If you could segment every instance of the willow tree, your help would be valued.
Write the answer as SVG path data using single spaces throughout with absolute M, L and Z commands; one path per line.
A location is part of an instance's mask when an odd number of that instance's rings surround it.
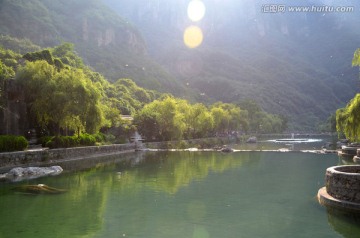
M 55 115 L 50 112 L 49 107 L 54 106 L 50 104 L 53 99 L 53 95 L 55 84 L 53 80 L 55 70 L 53 66 L 49 64 L 44 60 L 33 62 L 29 62 L 24 66 L 19 68 L 16 74 L 16 78 L 24 88 L 25 98 L 25 102 L 27 103 L 29 111 L 32 116 L 41 127 L 46 127 L 50 122 Z
M 336 114 L 337 124 L 337 131 L 341 133 L 342 131 L 346 137 L 348 139 L 352 141 L 360 141 L 360 94 L 357 94 L 349 103 L 345 108 L 337 110 Z
M 15 73 L 11 67 L 9 67 L 2 63 L 2 61 L 0 58 L 0 108 L 3 108 L 5 104 L 5 87 L 6 81 L 13 77 Z
M 227 132 L 231 118 L 231 117 L 228 111 L 219 106 L 215 106 L 211 108 L 211 112 L 214 122 L 214 130 L 217 132 L 223 133 Z
M 354 55 L 352 61 L 352 66 L 360 66 L 360 48 L 358 48 L 354 53 Z
M 103 121 L 103 115 L 100 102 L 101 96 L 100 91 L 96 88 L 92 82 L 84 73 L 82 69 L 63 69 L 53 77 L 56 84 L 53 100 L 54 108 L 58 108 L 58 110 L 50 110 L 58 116 L 53 118 L 61 128 L 68 128 L 74 130 L 79 134 L 83 132 L 93 133 L 97 132 L 102 125 Z
M 352 141 L 360 141 L 360 94 L 357 94 L 347 105 L 345 108 L 338 109 L 336 113 L 336 128 L 339 133 L 343 133 L 346 137 L 348 139 Z M 352 66 L 360 66 L 360 48 L 355 51 L 354 56 L 352 62 Z
M 213 103 L 211 110 L 211 112 L 213 116 L 215 124 L 215 129 L 219 132 L 224 132 L 237 131 L 241 129 L 247 132 L 249 123 L 248 119 L 248 115 L 247 111 L 243 110 L 241 110 L 236 104 L 218 102 L 214 104 Z
M 214 126 L 214 119 L 212 115 L 208 109 L 202 104 L 201 103 L 197 103 L 197 104 L 191 106 L 189 113 L 191 120 L 190 128 L 192 128 L 191 133 L 191 138 L 198 138 L 206 136 L 209 132 L 213 130 Z M 185 115 L 187 114 L 186 112 Z
M 63 130 L 71 129 L 79 134 L 82 132 L 94 133 L 98 131 L 103 122 L 103 115 L 100 101 L 101 97 L 99 90 L 96 86 L 86 75 L 82 69 L 63 69 L 59 71 L 55 66 L 50 64 L 44 60 L 29 62 L 18 70 L 16 77 L 19 82 L 23 85 L 25 93 L 26 101 L 31 113 L 38 124 L 45 128 L 52 124 Z M 58 129 L 55 133 L 60 133 Z

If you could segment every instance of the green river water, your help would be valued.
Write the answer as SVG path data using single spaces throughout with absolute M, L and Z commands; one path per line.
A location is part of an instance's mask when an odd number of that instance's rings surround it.
M 78 163 L 65 165 L 65 170 L 62 175 L 15 183 L 0 183 L 0 238 L 86 237 L 98 238 L 102 237 L 173 238 L 217 238 L 262 237 L 266 238 L 285 237 L 360 237 L 360 220 L 353 216 L 341 215 L 328 211 L 317 203 L 316 196 L 318 189 L 324 185 L 324 175 L 327 167 L 337 165 L 342 162 L 336 154 L 320 154 L 296 152 L 238 152 L 226 154 L 217 152 L 140 152 L 128 156 L 120 155 L 116 158 L 110 158 L 106 164 L 96 161 L 94 168 L 77 170 Z M 66 193 L 55 195 L 32 195 L 19 193 L 12 190 L 15 186 L 23 184 L 40 184 L 66 189 Z

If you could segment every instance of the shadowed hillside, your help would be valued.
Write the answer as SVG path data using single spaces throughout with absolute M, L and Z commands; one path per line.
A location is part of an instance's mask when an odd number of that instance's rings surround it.
M 219 1 L 211 0 L 203 1 L 207 11 L 203 20 L 193 23 L 187 18 L 187 1 L 153 1 L 103 0 L 138 27 L 148 43 L 149 51 L 155 59 L 167 68 L 179 80 L 191 88 L 195 88 L 208 98 L 230 102 L 253 98 L 269 112 L 283 114 L 289 117 L 294 129 L 313 129 L 320 120 L 324 120 L 340 106 L 345 104 L 357 90 L 358 69 L 350 67 L 353 53 L 360 44 L 360 34 L 354 30 L 359 23 L 358 1 L 347 1 L 345 6 L 354 6 L 356 11 L 349 13 L 339 13 L 305 12 L 265 13 L 262 9 L 270 3 L 266 1 Z M 183 30 L 192 23 L 202 28 L 204 38 L 202 45 L 195 50 L 186 48 L 182 40 Z M 334 1 L 293 1 L 285 3 L 285 7 L 294 6 L 337 6 L 341 3 Z M 270 4 L 284 4 L 280 1 L 275 1 Z

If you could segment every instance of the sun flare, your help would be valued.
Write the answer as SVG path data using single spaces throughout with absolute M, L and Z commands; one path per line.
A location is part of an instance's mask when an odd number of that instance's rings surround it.
M 195 48 L 201 45 L 201 44 L 203 40 L 203 35 L 202 31 L 199 27 L 195 26 L 190 26 L 186 28 L 184 34 L 184 42 L 187 47 L 191 48 Z
M 204 17 L 205 13 L 205 6 L 203 2 L 199 0 L 192 0 L 189 4 L 187 10 L 188 16 L 190 19 L 191 20 L 195 22 L 199 21 Z

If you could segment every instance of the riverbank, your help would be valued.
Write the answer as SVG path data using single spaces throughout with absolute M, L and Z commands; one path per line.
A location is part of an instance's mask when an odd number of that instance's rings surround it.
M 142 146 L 139 141 L 138 143 L 118 144 L 98 146 L 77 147 L 71 148 L 63 148 L 55 149 L 41 148 L 33 150 L 0 153 L 0 172 L 5 172 L 15 167 L 36 166 L 42 166 L 70 160 L 78 160 L 103 156 L 115 155 L 120 153 L 129 152 L 133 152 Z M 205 138 L 207 139 L 202 139 L 183 141 L 161 142 L 144 143 L 144 148 L 159 149 L 174 149 L 172 148 L 185 149 L 190 147 L 205 148 L 213 148 L 215 145 L 227 143 L 231 141 L 227 138 Z
M 189 140 L 160 142 L 151 142 L 142 144 L 141 142 L 125 144 L 119 144 L 99 146 L 80 147 L 56 149 L 38 148 L 40 149 L 17 152 L 0 153 L 0 173 L 6 172 L 15 167 L 43 166 L 56 165 L 63 162 L 70 161 L 79 161 L 79 164 L 83 163 L 86 168 L 86 164 L 90 163 L 90 159 L 94 160 L 96 163 L 100 163 L 104 158 L 109 156 L 114 157 L 119 157 L 118 154 L 131 153 L 140 148 L 146 148 L 153 151 L 174 151 L 178 150 L 197 151 L 220 151 L 224 148 L 230 148 L 232 152 L 243 151 L 270 151 L 287 152 L 296 150 L 297 151 L 317 153 L 336 153 L 336 151 L 330 150 L 310 148 L 305 149 L 303 148 L 299 149 L 287 146 L 284 144 L 277 144 L 277 148 L 273 148 L 274 143 L 260 141 L 257 143 L 250 144 L 246 143 L 244 138 L 240 139 L 231 137 L 218 137 L 214 138 L 206 138 Z M 121 157 L 127 157 L 127 155 L 121 155 Z
M 79 160 L 85 158 L 116 154 L 127 152 L 135 152 L 135 144 L 115 144 L 113 145 L 96 146 L 80 147 L 71 148 L 51 149 L 44 149 L 13 152 L 0 153 L 0 171 L 3 172 L 9 170 L 14 167 L 35 166 L 41 166 L 47 164 L 52 164 L 58 162 L 72 160 Z

